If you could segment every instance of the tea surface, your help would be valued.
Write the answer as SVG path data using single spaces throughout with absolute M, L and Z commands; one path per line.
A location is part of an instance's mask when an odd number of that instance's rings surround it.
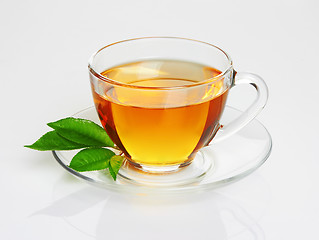
M 219 119 L 224 107 L 228 91 L 223 89 L 223 82 L 219 81 L 211 84 L 195 87 L 177 88 L 173 90 L 149 90 L 111 85 L 98 91 L 93 90 L 94 102 L 103 126 L 111 138 L 130 160 L 140 164 L 156 166 L 165 165 L 174 165 L 187 162 L 193 158 L 196 151 L 208 143 L 219 128 Z M 190 85 L 213 77 L 220 74 L 219 70 L 202 65 L 188 62 L 165 60 L 150 60 L 131 63 L 108 69 L 100 74 L 117 82 L 138 86 L 157 87 L 178 87 Z

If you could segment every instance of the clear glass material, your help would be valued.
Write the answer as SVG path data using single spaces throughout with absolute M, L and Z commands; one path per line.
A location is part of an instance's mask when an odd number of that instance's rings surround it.
M 130 172 L 132 178 L 118 176 L 117 181 L 113 181 L 107 170 L 88 172 L 78 172 L 68 167 L 73 157 L 79 151 L 54 151 L 53 153 L 56 159 L 68 172 L 77 177 L 97 186 L 112 190 L 137 193 L 150 192 L 167 192 L 176 193 L 180 192 L 212 189 L 218 187 L 237 181 L 243 178 L 258 169 L 267 159 L 270 154 L 272 146 L 271 136 L 265 127 L 258 121 L 254 119 L 243 128 L 229 137 L 207 146 L 201 149 L 191 165 L 173 173 L 161 175 L 139 173 L 138 171 Z M 99 118 L 93 106 L 74 115 L 74 117 L 89 119 L 99 124 Z M 221 120 L 227 124 L 244 113 L 231 107 L 226 106 L 225 112 Z M 120 169 L 120 175 L 126 175 L 126 166 Z M 205 164 L 205 173 L 201 172 Z
M 198 151 L 209 144 L 223 124 L 223 127 L 214 142 L 221 141 L 238 131 L 253 119 L 266 104 L 268 93 L 266 83 L 259 77 L 252 74 L 238 74 L 234 71 L 232 61 L 228 55 L 218 47 L 204 42 L 182 38 L 166 37 L 149 37 L 122 41 L 107 46 L 94 53 L 89 62 L 89 71 L 93 96 L 96 108 L 102 124 L 114 142 L 125 155 L 130 165 L 126 168 L 122 168 L 122 177 L 133 181 L 144 177 L 137 174 L 139 170 L 150 173 L 166 173 L 179 171 L 186 166 L 190 168 L 196 165 L 193 161 L 199 158 Z M 105 70 L 135 62 L 155 61 L 189 62 L 220 70 L 217 74 L 192 83 L 173 86 L 163 84 L 159 86 L 152 85 L 148 86 L 118 80 L 102 74 Z M 244 83 L 252 85 L 257 90 L 257 97 L 254 103 L 244 113 L 231 123 L 227 124 L 220 122 L 224 109 L 229 90 L 233 86 Z M 189 179 L 198 179 L 205 175 L 211 168 L 211 164 L 201 163 L 202 169 Z M 165 118 L 172 119 L 163 127 L 157 120 L 164 117 L 156 113 L 161 111 L 166 113 Z M 190 111 L 184 118 L 180 115 L 175 114 L 167 115 L 168 111 L 184 112 Z M 131 124 L 137 117 L 145 113 L 145 117 L 135 125 Z M 187 71 L 182 71 L 182 78 L 188 78 Z M 162 174 L 159 185 L 163 185 L 165 181 Z M 202 112 L 206 110 L 205 117 L 201 118 Z M 182 131 L 177 131 L 180 127 Z M 190 109 L 194 109 L 191 113 Z

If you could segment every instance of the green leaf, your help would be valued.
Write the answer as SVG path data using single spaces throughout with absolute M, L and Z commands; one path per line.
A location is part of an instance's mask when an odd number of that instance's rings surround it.
M 44 151 L 51 150 L 69 150 L 78 149 L 86 147 L 86 145 L 73 142 L 67 139 L 66 139 L 60 135 L 55 131 L 50 131 L 44 135 L 34 143 L 31 145 L 26 145 L 23 147 L 27 147 L 36 150 Z
M 62 119 L 55 122 L 48 123 L 47 125 L 56 130 L 60 135 L 69 140 L 80 144 L 84 144 L 93 147 L 113 147 L 114 144 L 104 129 L 95 123 L 89 120 L 82 119 L 69 117 L 69 118 Z
M 113 179 L 116 180 L 117 175 L 119 170 L 122 165 L 124 158 L 123 156 L 115 155 L 111 157 L 109 165 L 109 171 Z
M 84 149 L 77 153 L 73 158 L 69 166 L 71 168 L 75 170 L 80 172 L 87 171 L 91 171 L 104 169 L 108 167 L 111 157 L 115 155 L 115 153 L 108 149 L 102 148 L 87 148 L 89 149 Z

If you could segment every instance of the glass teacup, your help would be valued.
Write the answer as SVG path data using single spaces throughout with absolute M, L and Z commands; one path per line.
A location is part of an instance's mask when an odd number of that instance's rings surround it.
M 128 162 L 135 167 L 147 172 L 164 173 L 174 171 L 190 164 L 199 150 L 210 143 L 218 131 L 219 140 L 229 136 L 244 126 L 256 116 L 266 103 L 268 93 L 266 84 L 260 77 L 247 73 L 238 74 L 234 69 L 232 61 L 227 53 L 215 46 L 204 42 L 189 39 L 170 37 L 150 37 L 127 40 L 111 44 L 102 48 L 93 55 L 89 62 L 89 70 L 94 103 L 101 122 L 108 134 L 117 146 L 124 154 Z M 257 91 L 257 97 L 254 103 L 237 119 L 224 127 L 220 121 L 230 89 L 236 84 L 251 84 Z

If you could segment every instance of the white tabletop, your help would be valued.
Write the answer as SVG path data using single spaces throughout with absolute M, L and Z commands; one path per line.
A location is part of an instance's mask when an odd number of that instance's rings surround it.
M 145 0 L 89 1 L 79 0 L 31 1 L 14 0 L 1 2 L 0 10 L 1 118 L 0 156 L 1 162 L 0 239 L 84 239 L 271 239 L 318 239 L 319 163 L 317 155 L 319 126 L 319 82 L 317 75 L 319 49 L 318 16 L 319 2 L 314 0 L 260 1 L 246 0 L 242 1 L 164 0 L 159 1 Z M 161 196 L 125 194 L 97 188 L 70 175 L 55 160 L 51 152 L 39 152 L 24 148 L 23 145 L 30 144 L 48 130 L 46 123 L 60 119 L 93 105 L 87 71 L 87 61 L 91 54 L 99 48 L 115 41 L 135 37 L 160 35 L 193 38 L 209 42 L 221 47 L 232 56 L 236 70 L 256 73 L 264 78 L 269 88 L 270 94 L 267 106 L 258 117 L 272 135 L 274 145 L 272 153 L 266 163 L 251 175 L 236 183 L 206 192 L 172 196 Z M 238 89 L 228 103 L 243 110 L 251 100 L 244 89 Z

